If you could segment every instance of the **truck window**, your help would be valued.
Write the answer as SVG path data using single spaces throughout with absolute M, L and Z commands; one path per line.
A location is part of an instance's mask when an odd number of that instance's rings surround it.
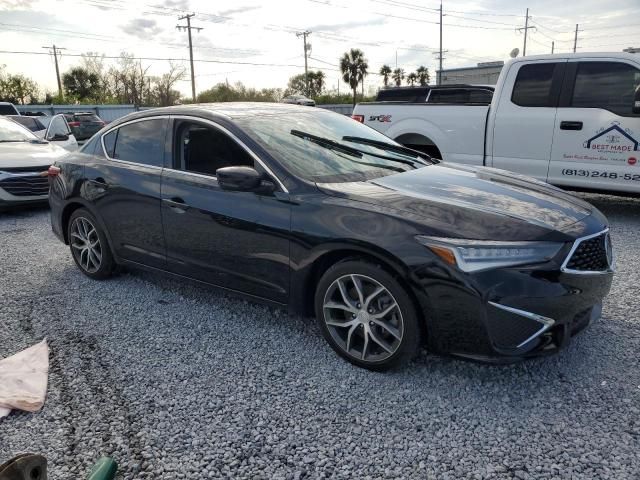
M 525 107 L 556 107 L 555 102 L 551 95 L 551 89 L 556 63 L 537 63 L 522 66 L 518 72 L 512 94 L 511 100 L 514 104 Z
M 492 100 L 493 95 L 493 91 L 481 89 L 471 90 L 469 96 L 469 103 L 473 103 L 490 104 Z
M 469 102 L 469 89 L 432 89 L 428 97 L 427 103 L 452 104 L 464 104 Z
M 577 108 L 598 108 L 605 109 L 622 116 L 630 116 L 634 115 L 632 111 L 635 91 L 640 85 L 640 70 L 628 64 L 617 62 L 580 62 L 577 68 L 571 106 Z

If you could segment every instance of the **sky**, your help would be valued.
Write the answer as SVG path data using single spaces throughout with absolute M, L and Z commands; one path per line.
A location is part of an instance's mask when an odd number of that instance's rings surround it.
M 124 52 L 143 58 L 149 75 L 159 75 L 168 70 L 170 61 L 183 64 L 189 72 L 188 34 L 175 27 L 186 23 L 180 16 L 193 13 L 192 26 L 203 28 L 193 32 L 196 90 L 201 91 L 221 82 L 240 82 L 255 88 L 284 88 L 292 75 L 305 72 L 303 41 L 296 32 L 311 31 L 309 69 L 325 71 L 327 88 L 346 92 L 347 86 L 339 80 L 338 58 L 350 48 L 360 48 L 368 59 L 370 73 L 364 87 L 373 91 L 382 84 L 378 71 L 383 64 L 403 68 L 407 73 L 422 65 L 428 67 L 434 79 L 438 67 L 439 29 L 439 4 L 436 0 L 184 0 L 0 0 L 0 63 L 11 73 L 21 73 L 38 82 L 43 90 L 56 92 L 55 63 L 44 46 L 61 46 L 60 74 L 81 63 L 81 53 L 96 52 L 115 58 Z M 579 23 L 577 51 L 619 51 L 628 46 L 640 47 L 640 0 L 618 0 L 614 2 L 599 0 L 443 0 L 443 68 L 473 66 L 479 62 L 507 60 L 514 47 L 523 50 L 525 15 L 529 7 L 529 26 L 526 55 L 550 53 L 553 40 L 556 53 L 572 51 L 575 27 Z M 177 87 L 184 95 L 190 96 L 190 81 L 187 77 Z

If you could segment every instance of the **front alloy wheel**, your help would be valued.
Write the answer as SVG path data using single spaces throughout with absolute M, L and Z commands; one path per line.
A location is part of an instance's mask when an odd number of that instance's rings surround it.
M 324 301 L 324 320 L 331 335 L 347 354 L 363 361 L 383 361 L 394 354 L 401 343 L 404 329 L 402 314 L 396 301 L 391 293 L 377 281 L 364 275 L 352 274 L 343 276 L 333 281 L 326 293 Z
M 386 370 L 411 359 L 417 351 L 420 339 L 420 329 L 414 305 L 406 290 L 396 279 L 380 266 L 362 260 L 348 260 L 339 263 L 327 270 L 318 283 L 316 294 L 316 315 L 325 338 L 336 352 L 352 363 L 373 370 Z

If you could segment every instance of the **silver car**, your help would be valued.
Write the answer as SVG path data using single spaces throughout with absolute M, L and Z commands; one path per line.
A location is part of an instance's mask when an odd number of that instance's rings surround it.
M 293 104 L 308 106 L 317 106 L 314 100 L 306 97 L 302 95 L 288 95 L 282 99 L 282 103 Z
M 0 116 L 0 210 L 18 205 L 47 202 L 49 186 L 48 181 L 48 169 L 54 162 L 67 154 L 67 150 L 47 141 L 41 139 L 27 129 L 7 118 Z

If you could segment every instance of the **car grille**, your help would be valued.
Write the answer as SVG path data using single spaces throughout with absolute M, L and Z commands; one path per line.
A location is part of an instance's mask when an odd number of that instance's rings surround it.
M 48 177 L 35 175 L 33 176 L 24 176 L 7 178 L 0 181 L 0 187 L 12 195 L 17 196 L 43 196 L 48 194 L 49 186 Z
M 611 266 L 612 260 L 612 256 L 610 238 L 608 232 L 604 232 L 595 237 L 582 240 L 578 240 L 578 245 L 575 249 L 565 265 L 565 269 L 570 270 L 584 272 L 600 272 L 608 270 Z

